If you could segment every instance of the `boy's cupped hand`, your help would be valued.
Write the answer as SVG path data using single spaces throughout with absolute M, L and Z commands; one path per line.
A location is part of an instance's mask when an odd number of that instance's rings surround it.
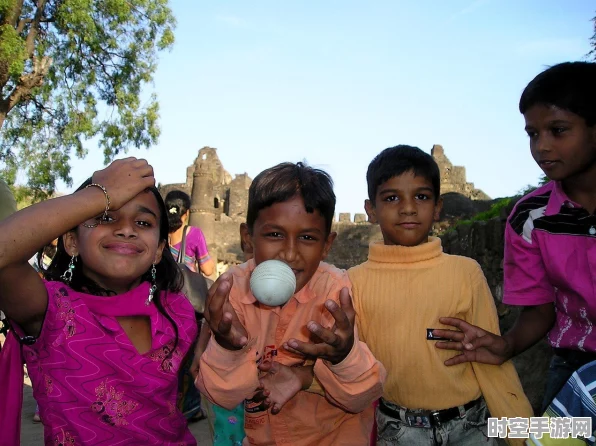
M 476 362 L 495 365 L 501 365 L 509 358 L 509 346 L 506 340 L 502 337 L 486 331 L 481 328 L 468 323 L 462 319 L 447 317 L 442 317 L 438 320 L 443 324 L 455 327 L 460 331 L 441 329 L 434 329 L 432 333 L 436 336 L 448 339 L 450 341 L 438 341 L 435 346 L 440 349 L 461 351 L 461 353 L 445 361 L 445 365 L 450 366 L 460 364 L 466 362 Z
M 335 323 L 332 329 L 327 329 L 312 320 L 308 322 L 307 329 L 323 341 L 320 343 L 313 343 L 303 342 L 293 338 L 284 344 L 284 348 L 289 351 L 309 357 L 317 357 L 328 361 L 332 364 L 338 364 L 346 358 L 352 349 L 354 342 L 354 332 L 355 314 L 348 288 L 344 287 L 340 292 L 339 300 L 340 305 L 331 300 L 326 300 L 325 305 L 326 309 L 330 312 L 334 319 Z
M 252 398 L 253 402 L 260 402 L 263 409 L 271 409 L 271 413 L 274 415 L 278 414 L 286 403 L 292 399 L 299 391 L 308 389 L 312 383 L 313 377 L 313 366 L 298 366 L 290 367 L 275 361 L 264 361 L 257 367 L 261 373 L 259 380 L 260 385 L 256 393 Z
M 229 350 L 238 350 L 243 348 L 248 342 L 248 336 L 229 300 L 229 296 L 233 279 L 231 274 L 223 273 L 210 288 L 206 303 L 206 307 L 204 316 L 218 344 L 222 347 Z
M 110 199 L 110 209 L 117 210 L 127 203 L 144 190 L 155 185 L 155 181 L 153 168 L 146 160 L 133 157 L 116 160 L 104 169 L 94 172 L 92 178 L 92 182 L 103 186 L 109 195 Z

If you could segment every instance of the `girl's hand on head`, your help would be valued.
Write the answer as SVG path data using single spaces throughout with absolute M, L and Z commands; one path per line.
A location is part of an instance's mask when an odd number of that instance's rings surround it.
M 110 198 L 110 210 L 117 210 L 147 188 L 155 186 L 155 181 L 153 169 L 146 160 L 131 157 L 114 161 L 104 169 L 94 173 L 92 177 L 92 183 L 100 184 L 105 188 Z
M 438 319 L 442 324 L 449 325 L 458 328 L 460 331 L 443 329 L 437 329 L 433 330 L 433 334 L 438 337 L 449 339 L 449 341 L 438 341 L 435 346 L 440 349 L 449 350 L 455 350 L 461 353 L 445 361 L 445 365 L 450 366 L 460 364 L 466 362 L 476 362 L 495 365 L 501 365 L 509 359 L 510 353 L 510 348 L 506 340 L 502 337 L 486 331 L 476 326 L 472 325 L 461 319 L 448 317 L 443 317 Z
M 243 348 L 248 342 L 248 336 L 235 311 L 229 301 L 229 295 L 232 285 L 232 278 L 231 274 L 224 273 L 210 288 L 204 316 L 218 344 L 224 348 L 230 350 L 238 350 Z
M 323 341 L 323 342 L 315 344 L 300 341 L 296 339 L 290 339 L 284 344 L 284 348 L 291 352 L 304 355 L 308 357 L 318 357 L 328 361 L 332 364 L 338 364 L 346 358 L 352 349 L 354 342 L 355 311 L 352 304 L 352 300 L 348 288 L 343 287 L 339 294 L 340 305 L 331 300 L 325 301 L 325 307 L 331 314 L 335 320 L 335 323 L 331 330 L 325 328 L 311 320 L 307 325 L 307 329 Z

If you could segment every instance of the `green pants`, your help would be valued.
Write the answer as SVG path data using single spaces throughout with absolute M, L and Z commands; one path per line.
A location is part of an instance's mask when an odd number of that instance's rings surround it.
M 212 425 L 213 441 L 213 446 L 241 446 L 245 436 L 244 427 L 244 404 L 242 403 L 238 406 L 230 411 L 213 404 L 208 404 L 209 420 Z

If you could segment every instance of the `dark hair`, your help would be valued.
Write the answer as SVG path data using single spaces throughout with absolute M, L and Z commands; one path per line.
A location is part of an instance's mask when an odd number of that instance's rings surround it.
M 179 229 L 183 225 L 181 217 L 188 212 L 191 206 L 191 200 L 188 194 L 179 190 L 173 190 L 168 193 L 165 198 L 165 207 L 167 211 L 167 217 L 169 222 L 170 232 L 173 232 Z
M 432 183 L 435 202 L 440 198 L 440 170 L 433 157 L 416 147 L 405 145 L 399 145 L 384 150 L 375 157 L 368 166 L 367 175 L 368 194 L 370 200 L 374 205 L 378 187 L 383 183 L 394 177 L 399 176 L 407 172 L 412 171 L 415 176 L 421 176 Z
M 247 218 L 247 225 L 251 233 L 259 211 L 276 203 L 284 202 L 289 200 L 298 194 L 303 198 L 306 211 L 312 214 L 316 209 L 321 213 L 325 220 L 327 234 L 330 234 L 335 209 L 336 199 L 333 189 L 333 182 L 330 176 L 325 171 L 307 166 L 301 162 L 295 163 L 282 163 L 261 172 L 252 182 L 249 191 Z
M 160 241 L 165 241 L 161 260 L 156 266 L 156 289 L 154 302 L 158 310 L 173 326 L 175 333 L 175 344 L 167 358 L 168 359 L 177 346 L 179 332 L 176 323 L 164 308 L 161 296 L 162 291 L 179 292 L 182 288 L 184 280 L 172 255 L 168 245 L 169 226 L 164 202 L 156 187 L 147 188 L 155 197 L 159 208 L 160 215 L 159 226 L 160 231 L 159 235 Z M 68 286 L 76 291 L 101 296 L 116 295 L 114 291 L 105 289 L 83 274 L 81 266 L 83 262 L 79 255 L 76 259 L 72 279 Z M 61 276 L 67 269 L 71 258 L 65 250 L 63 238 L 59 236 L 55 254 L 47 270 L 43 269 L 43 263 L 39 262 L 40 269 L 45 279 L 49 281 L 59 281 L 65 283 Z M 141 280 L 151 282 L 151 267 L 142 275 Z M 76 191 L 82 190 L 91 183 L 91 179 L 87 179 Z M 72 228 L 74 232 L 78 228 Z
M 596 125 L 596 63 L 584 62 L 565 62 L 553 66 L 538 74 L 525 88 L 520 98 L 519 109 L 522 114 L 535 105 L 555 106 L 573 113 L 583 118 L 588 126 Z

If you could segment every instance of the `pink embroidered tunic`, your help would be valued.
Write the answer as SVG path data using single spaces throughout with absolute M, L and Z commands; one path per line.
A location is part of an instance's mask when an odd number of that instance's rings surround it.
M 195 445 L 196 441 L 188 429 L 186 421 L 176 407 L 177 389 L 177 375 L 181 362 L 197 334 L 194 310 L 186 298 L 180 294 L 166 293 L 164 308 L 178 326 L 178 343 L 172 355 L 165 359 L 176 343 L 174 327 L 157 309 L 154 303 L 147 306 L 143 303 L 148 296 L 149 284 L 145 282 L 127 293 L 110 297 L 92 296 L 74 291 L 61 282 L 46 282 L 48 293 L 48 308 L 39 338 L 32 346 L 23 346 L 23 351 L 44 425 L 45 445 Z M 118 322 L 115 316 L 127 316 L 140 315 L 149 317 L 152 331 L 152 346 L 149 352 L 140 355 Z

